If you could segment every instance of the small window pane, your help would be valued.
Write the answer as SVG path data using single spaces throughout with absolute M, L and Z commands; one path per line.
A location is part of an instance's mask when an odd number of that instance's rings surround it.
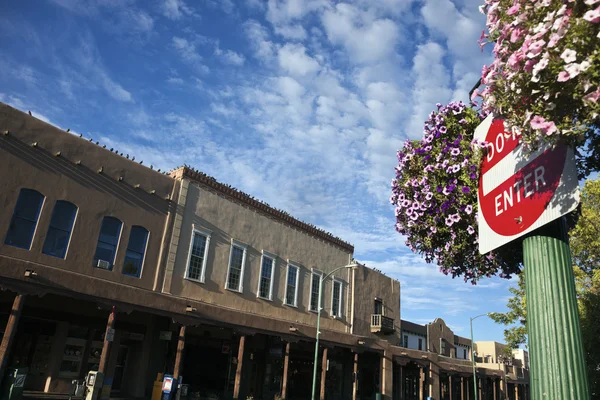
M 188 268 L 188 273 L 187 277 L 191 279 L 200 280 L 202 275 L 202 270 L 204 263 L 204 258 L 206 247 L 207 237 L 197 232 L 194 232 L 193 241 L 190 258 L 190 262 Z
M 271 258 L 263 256 L 262 260 L 261 275 L 260 279 L 259 296 L 265 298 L 270 298 L 270 288 L 272 276 L 273 265 L 273 261 Z
M 334 281 L 333 283 L 332 306 L 332 315 L 336 317 L 340 317 L 341 315 L 341 282 Z
M 374 314 L 376 314 L 381 315 L 383 310 L 383 305 L 381 301 L 379 300 L 375 300 L 374 303 Z
M 291 264 L 288 268 L 288 272 L 286 290 L 286 304 L 295 306 L 296 298 L 295 300 L 295 295 L 297 283 L 297 267 L 291 266 Z
M 234 290 L 240 290 L 241 286 L 241 275 L 243 258 L 244 250 L 238 247 L 234 246 L 232 248 L 231 261 L 229 270 L 228 283 L 228 288 Z
M 57 201 L 53 211 L 50 224 L 46 238 L 44 243 L 43 252 L 45 254 L 61 258 L 65 257 L 77 211 L 77 207 L 73 204 L 65 201 Z
M 98 241 L 95 257 L 94 266 L 97 266 L 97 261 L 100 260 L 107 261 L 111 266 L 111 270 L 114 262 L 122 227 L 121 221 L 113 217 L 104 217 Z
M 140 277 L 145 253 L 148 236 L 148 231 L 144 228 L 140 226 L 133 226 L 130 235 L 122 273 L 129 275 Z
M 310 311 L 317 311 L 318 309 L 319 286 L 320 278 L 320 274 L 314 273 L 312 274 L 311 285 Z
M 44 200 L 44 196 L 35 190 L 27 189 L 21 189 L 9 227 L 5 240 L 5 244 L 28 249 L 30 248 L 42 205 Z

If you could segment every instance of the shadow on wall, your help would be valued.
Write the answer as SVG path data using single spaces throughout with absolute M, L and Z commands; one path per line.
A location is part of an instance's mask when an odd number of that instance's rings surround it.
M 145 192 L 141 189 L 133 188 L 134 183 L 118 182 L 100 173 L 92 171 L 83 165 L 77 165 L 60 157 L 49 154 L 46 150 L 28 145 L 13 137 L 0 135 L 0 148 L 40 170 L 46 172 L 67 177 L 84 187 L 104 193 L 132 206 L 138 207 L 155 214 L 167 214 L 170 206 L 169 202 L 157 196 Z

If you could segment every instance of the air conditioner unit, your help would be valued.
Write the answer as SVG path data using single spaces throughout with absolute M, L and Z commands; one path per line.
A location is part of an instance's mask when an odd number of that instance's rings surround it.
M 97 264 L 96 267 L 103 269 L 110 270 L 111 268 L 111 263 L 107 261 L 98 259 L 100 260 L 97 260 Z

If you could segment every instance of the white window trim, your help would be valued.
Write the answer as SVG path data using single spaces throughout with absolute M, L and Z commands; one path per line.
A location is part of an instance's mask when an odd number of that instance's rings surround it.
M 184 279 L 196 282 L 203 283 L 205 282 L 205 273 L 206 269 L 207 259 L 212 231 L 200 227 L 196 227 L 193 223 L 192 228 L 192 234 L 190 238 L 190 241 L 186 266 L 184 275 Z M 188 275 L 192 252 L 194 236 L 197 233 L 206 237 L 206 245 L 204 250 L 203 261 L 201 270 L 200 279 L 190 278 Z
M 313 268 L 311 268 L 311 281 L 309 295 L 309 302 L 308 307 L 310 312 L 318 313 L 318 310 L 321 305 L 319 303 L 320 292 L 317 293 L 317 309 L 312 311 L 311 306 L 312 292 L 313 282 L 315 275 L 319 275 L 319 279 L 323 276 L 323 272 Z M 321 285 L 320 289 L 323 290 L 322 286 L 324 285 Z
M 76 204 L 72 203 L 77 208 L 72 227 L 69 239 L 65 253 L 65 255 L 63 259 L 66 259 L 69 253 L 70 247 L 72 240 L 73 236 L 73 232 L 75 228 L 75 224 L 76 224 L 79 212 L 79 208 Z M 144 263 L 146 254 L 147 246 L 146 244 L 146 248 L 144 254 L 144 259 L 142 263 L 142 270 Z M 142 271 L 140 271 L 140 280 L 142 275 L 141 274 Z
M 257 297 L 262 299 L 272 301 L 272 300 L 274 273 L 276 267 L 276 263 L 277 257 L 275 254 L 263 250 L 261 259 L 260 264 L 260 268 L 258 280 L 257 291 Z M 260 296 L 260 291 L 262 276 L 263 262 L 264 258 L 272 259 L 272 264 L 270 278 L 269 292 L 267 297 Z M 287 285 L 287 280 L 286 283 Z
M 297 308 L 298 291 L 299 281 L 299 276 L 301 268 L 299 264 L 293 263 L 288 260 L 286 275 L 285 288 L 284 301 L 284 305 L 292 307 Z M 295 285 L 294 300 L 293 304 L 291 304 L 287 303 L 287 290 L 290 267 L 296 268 L 296 276 Z
M 343 301 L 343 297 L 344 281 L 334 276 L 332 277 L 331 300 L 331 316 L 336 319 L 342 319 L 343 317 L 342 309 Z M 338 306 L 337 315 L 334 315 L 333 311 L 333 300 L 334 288 L 336 283 L 340 283 L 339 301 Z
M 243 293 L 243 284 L 244 274 L 248 245 L 238 241 L 234 239 L 231 239 L 231 243 L 230 254 L 228 265 L 226 278 L 225 283 L 225 289 L 229 290 L 234 292 Z M 243 250 L 242 262 L 241 269 L 240 280 L 238 289 L 229 288 L 229 279 L 233 250 L 234 247 L 237 247 Z

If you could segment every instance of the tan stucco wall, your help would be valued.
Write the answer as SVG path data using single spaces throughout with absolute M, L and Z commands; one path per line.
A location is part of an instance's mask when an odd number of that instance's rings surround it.
M 174 180 L 129 160 L 79 137 L 56 128 L 8 106 L 0 103 L 0 185 L 2 189 L 0 193 L 0 254 L 15 258 L 138 287 L 152 289 L 156 273 L 166 220 L 170 205 L 164 196 L 171 195 Z M 45 199 L 30 250 L 4 245 L 5 238 L 19 193 L 21 188 L 32 188 L 44 195 Z M 57 200 L 67 200 L 79 207 L 66 259 L 61 259 L 41 253 L 54 206 Z M 123 229 L 113 270 L 108 271 L 92 267 L 103 216 L 113 216 L 123 221 Z M 141 279 L 121 274 L 130 232 L 132 225 L 141 225 L 150 231 Z M 117 180 L 119 176 L 123 177 L 122 183 Z M 31 146 L 32 142 L 37 142 L 37 147 Z M 103 173 L 97 172 L 103 166 Z
M 501 355 L 506 345 L 493 341 L 478 341 L 474 343 L 478 357 L 484 357 L 487 355 L 491 355 L 493 359 L 493 363 L 498 363 L 498 356 Z
M 317 313 L 309 312 L 311 267 L 327 273 L 336 268 L 350 263 L 352 255 L 345 250 L 232 201 L 226 199 L 184 178 L 180 195 L 180 202 L 175 221 L 173 236 L 169 256 L 172 265 L 168 263 L 163 290 L 175 295 L 238 310 L 250 314 L 268 315 L 273 318 L 297 323 L 315 325 Z M 212 231 L 210 240 L 204 284 L 184 279 L 193 226 Z M 248 245 L 243 282 L 243 294 L 225 289 L 225 285 L 232 239 Z M 348 321 L 349 269 L 335 275 L 344 281 L 344 317 L 336 320 L 329 317 L 331 298 L 331 280 L 326 281 L 324 293 L 323 329 L 348 331 Z M 261 254 L 264 250 L 277 256 L 274 274 L 273 301 L 257 298 L 257 289 L 260 270 Z M 301 265 L 297 308 L 284 305 L 287 259 Z
M 444 320 L 440 318 L 436 318 L 433 322 L 427 325 L 428 332 L 429 338 L 428 337 L 429 345 L 429 351 L 445 356 L 450 357 L 455 357 L 455 351 L 453 350 L 454 342 L 454 334 L 452 330 L 447 326 Z M 445 339 L 446 343 L 446 350 L 444 354 L 441 353 L 440 350 L 441 339 Z
M 394 345 L 399 344 L 401 331 L 400 326 L 400 282 L 371 269 L 364 267 L 360 267 L 354 271 L 355 290 L 354 297 L 354 325 L 352 330 L 355 335 L 377 337 L 388 341 Z M 387 335 L 371 333 L 370 327 L 371 319 L 374 309 L 374 303 L 375 297 L 382 298 L 384 307 L 384 315 L 394 319 L 394 333 Z

